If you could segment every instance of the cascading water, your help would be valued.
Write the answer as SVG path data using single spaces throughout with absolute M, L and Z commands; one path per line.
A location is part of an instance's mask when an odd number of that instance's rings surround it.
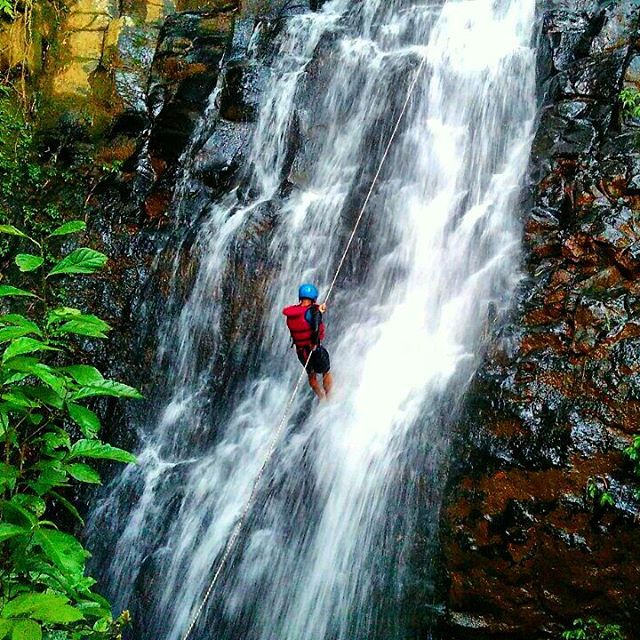
M 177 640 L 185 631 L 246 499 L 299 371 L 279 309 L 294 300 L 298 283 L 309 280 L 326 289 L 421 59 L 426 62 L 326 317 L 337 391 L 330 402 L 317 406 L 306 389 L 299 396 L 289 430 L 268 468 L 242 538 L 193 637 L 244 640 L 348 640 L 409 637 L 401 612 L 415 532 L 433 538 L 447 453 L 447 432 L 477 359 L 489 305 L 505 306 L 518 277 L 519 237 L 517 198 L 527 163 L 535 105 L 534 0 L 452 0 L 425 2 L 402 0 L 332 0 L 319 12 L 291 17 L 281 35 L 243 175 L 246 184 L 211 204 L 189 255 L 200 260 L 196 279 L 179 313 L 161 329 L 159 411 L 141 432 L 140 464 L 117 477 L 92 515 L 88 534 L 98 539 L 110 527 L 117 541 L 108 558 L 107 578 L 117 604 L 131 604 L 137 579 L 149 582 L 140 638 Z M 236 278 L 243 266 L 233 257 L 258 227 L 266 238 L 259 271 Z M 225 392 L 212 391 L 227 349 L 243 369 Z M 253 325 L 229 330 L 228 316 L 252 312 Z M 186 243 L 176 257 L 174 287 L 179 289 L 179 263 L 184 260 Z M 300 138 L 290 167 L 293 122 Z

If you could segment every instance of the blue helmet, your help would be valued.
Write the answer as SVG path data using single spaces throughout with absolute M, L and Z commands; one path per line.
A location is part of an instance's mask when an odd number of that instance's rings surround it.
M 304 298 L 309 299 L 316 301 L 319 295 L 318 289 L 314 285 L 310 284 L 304 284 L 299 287 L 299 300 Z

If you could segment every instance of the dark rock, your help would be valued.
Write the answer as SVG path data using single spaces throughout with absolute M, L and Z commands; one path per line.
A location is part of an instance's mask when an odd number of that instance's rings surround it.
M 264 71 L 254 63 L 243 60 L 227 64 L 224 70 L 221 89 L 218 102 L 220 116 L 227 120 L 237 122 L 250 122 L 256 119 L 260 93 L 265 79 Z
M 451 639 L 514 640 L 558 638 L 574 617 L 594 616 L 604 622 L 621 624 L 631 638 L 640 619 L 640 576 L 635 559 L 640 550 L 635 482 L 621 454 L 640 425 L 640 333 L 637 278 L 640 273 L 639 137 L 625 122 L 619 130 L 617 96 L 624 82 L 634 82 L 638 71 L 638 2 L 623 0 L 572 3 L 557 1 L 544 16 L 538 64 L 542 100 L 540 122 L 533 148 L 531 205 L 525 216 L 526 278 L 517 292 L 517 307 L 506 325 L 498 326 L 469 392 L 467 409 L 459 425 L 458 458 L 450 476 L 441 524 L 444 561 L 447 569 L 449 617 L 443 624 L 443 636 Z M 615 502 L 609 507 L 586 497 L 588 479 L 596 477 Z
M 614 337 L 623 330 L 629 318 L 626 306 L 626 295 L 624 291 L 616 293 L 614 289 L 605 296 L 589 294 L 580 296 L 577 303 L 573 319 L 574 324 L 573 347 L 574 351 L 587 353 L 595 348 L 602 340 Z
M 229 122 L 220 120 L 211 135 L 201 148 L 196 156 L 194 164 L 194 172 L 207 186 L 213 189 L 216 193 L 229 188 L 232 182 L 236 177 L 238 169 L 242 164 L 242 159 L 246 151 L 251 127 L 244 123 Z
M 574 448 L 579 454 L 586 458 L 591 458 L 597 453 L 606 452 L 610 447 L 612 441 L 607 431 L 606 426 L 596 419 L 588 416 L 584 417 L 579 409 L 577 408 L 570 412 L 568 417 L 571 428 L 571 441 Z
M 150 153 L 169 163 L 174 163 L 184 148 L 192 133 L 207 98 L 216 84 L 219 65 L 230 38 L 233 16 L 228 11 L 178 14 L 167 19 L 163 27 L 152 68 L 149 92 L 151 107 L 155 117 L 150 139 Z
M 175 187 L 177 162 L 193 134 L 210 95 L 217 82 L 219 66 L 226 49 L 232 39 L 235 4 L 221 2 L 221 7 L 206 11 L 176 14 L 167 18 L 160 32 L 146 90 L 144 115 L 137 116 L 137 120 L 132 116 L 136 111 L 125 112 L 116 123 L 112 135 L 130 135 L 137 128 L 136 153 L 126 162 L 129 173 L 122 176 L 124 206 L 138 222 L 145 219 L 158 226 L 166 225 L 169 220 L 167 213 Z
M 550 43 L 550 48 L 552 53 L 553 67 L 556 71 L 563 71 L 571 66 L 577 60 L 583 57 L 588 53 L 593 36 L 592 31 L 592 22 L 587 15 L 564 10 L 560 11 L 551 11 L 545 14 L 543 22 L 543 32 Z
M 559 97 L 563 96 L 567 97 L 572 96 L 603 100 L 612 100 L 619 90 L 624 76 L 625 64 L 630 49 L 626 47 L 615 51 L 612 55 L 593 60 L 589 59 L 566 72 L 558 75 L 558 83 Z
M 624 78 L 625 82 L 631 85 L 640 85 L 640 54 L 635 54 L 631 56 Z
M 598 34 L 594 37 L 591 48 L 591 54 L 600 54 L 613 49 L 626 47 L 637 35 L 637 30 L 640 23 L 640 8 L 635 0 L 618 0 L 620 1 L 603 3 L 605 6 L 603 14 L 604 23 Z
M 566 120 L 572 120 L 577 118 L 586 112 L 589 106 L 589 103 L 579 100 L 568 100 L 559 102 L 556 108 L 558 115 Z

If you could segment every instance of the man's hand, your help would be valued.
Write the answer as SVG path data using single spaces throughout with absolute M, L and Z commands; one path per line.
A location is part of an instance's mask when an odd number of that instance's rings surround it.
M 318 305 L 318 308 L 320 312 L 324 314 L 326 312 L 326 308 L 327 308 L 325 303 L 321 303 L 323 304 Z

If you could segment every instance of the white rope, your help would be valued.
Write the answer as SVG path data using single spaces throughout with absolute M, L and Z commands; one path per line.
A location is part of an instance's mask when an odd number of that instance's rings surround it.
M 252 506 L 259 485 L 268 464 L 273 456 L 295 399 L 306 374 L 306 370 L 311 358 L 312 352 L 310 352 L 304 366 L 286 406 L 279 424 L 271 440 L 262 464 L 254 481 L 252 489 L 238 520 L 227 542 L 224 553 L 218 564 L 217 568 L 198 608 L 181 640 L 187 640 L 194 628 L 208 599 L 212 592 L 230 555 L 233 550 L 245 523 Z M 373 192 L 407 109 L 422 70 L 427 58 L 423 56 L 415 74 L 403 105 L 367 194 L 353 228 L 326 295 L 324 302 L 325 305 L 330 297 L 343 266 Z
M 387 158 L 404 116 L 422 70 L 427 58 L 423 56 L 413 79 L 400 113 L 386 147 L 376 172 L 374 175 L 371 185 L 357 218 L 338 266 L 325 298 L 325 304 L 329 299 L 355 236 L 363 216 L 373 193 L 374 189 Z
M 266 455 L 254 481 L 251 492 L 246 502 L 243 510 L 227 542 L 225 550 L 211 581 L 198 608 L 195 613 L 187 630 L 182 639 L 188 639 L 210 595 L 213 590 L 242 530 L 247 517 L 253 505 L 253 501 L 264 472 L 274 453 L 287 419 L 290 409 L 293 404 L 305 375 L 312 353 L 310 352 L 302 372 L 299 377 L 287 404 L 278 427 L 271 441 Z

